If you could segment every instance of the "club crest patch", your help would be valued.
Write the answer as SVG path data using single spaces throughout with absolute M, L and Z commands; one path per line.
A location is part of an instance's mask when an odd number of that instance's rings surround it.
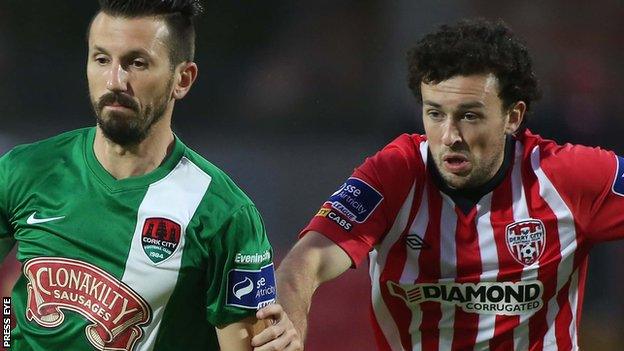
M 383 199 L 382 194 L 370 185 L 360 179 L 351 176 L 336 192 L 334 192 L 326 202 L 330 204 L 332 208 L 344 215 L 348 220 L 353 222 L 362 223 L 366 221 Z
M 612 189 L 615 194 L 622 196 L 624 196 L 624 157 L 616 156 L 617 162 L 617 168 L 615 177 L 613 187 Z
M 524 265 L 528 266 L 533 264 L 542 256 L 546 242 L 546 233 L 544 225 L 542 221 L 537 219 L 527 219 L 509 224 L 506 228 L 506 240 L 508 249 L 515 260 Z
M 247 309 L 258 309 L 275 302 L 276 296 L 276 288 L 273 263 L 271 263 L 258 270 L 240 269 L 235 268 L 229 271 L 228 276 L 228 284 L 227 305 L 239 307 Z
M 166 218 L 154 217 L 145 220 L 142 232 L 141 243 L 144 251 L 151 261 L 157 264 L 170 257 L 176 249 L 180 241 L 181 227 L 178 223 Z

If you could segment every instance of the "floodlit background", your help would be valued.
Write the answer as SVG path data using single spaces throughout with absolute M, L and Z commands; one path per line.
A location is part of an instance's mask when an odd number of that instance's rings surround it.
M 624 6 L 621 0 L 575 0 L 507 2 L 478 0 L 464 1 L 309 1 L 206 1 L 206 14 L 198 21 L 197 62 L 200 68 L 200 76 L 189 96 L 175 106 L 174 129 L 184 142 L 231 175 L 256 203 L 264 217 L 269 235 L 279 257 L 284 255 L 321 204 L 363 160 L 401 133 L 422 133 L 420 107 L 407 89 L 405 53 L 418 38 L 442 24 L 468 17 L 503 18 L 529 46 L 545 97 L 536 104 L 529 126 L 535 132 L 558 141 L 602 146 L 624 155 L 624 105 L 622 99 L 624 76 Z M 0 155 L 16 144 L 29 142 L 95 123 L 88 100 L 85 72 L 86 48 L 85 29 L 97 6 L 96 1 L 73 0 L 69 1 L 1 0 L 0 11 Z M 374 350 L 372 332 L 368 324 L 368 277 L 365 269 L 351 272 L 320 289 L 313 304 L 308 350 Z M 581 325 L 581 345 L 587 350 L 619 350 L 624 343 L 624 243 L 618 242 L 599 245 L 592 252 Z M 11 260 L 0 270 L 2 295 L 8 296 L 18 265 Z

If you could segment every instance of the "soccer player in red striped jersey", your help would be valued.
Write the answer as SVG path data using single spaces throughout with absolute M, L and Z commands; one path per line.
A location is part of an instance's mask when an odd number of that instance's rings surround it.
M 578 350 L 577 338 L 589 250 L 595 243 L 624 238 L 624 158 L 604 149 L 566 144 L 562 146 L 526 130 L 527 113 L 539 94 L 528 51 L 504 24 L 478 20 L 443 26 L 436 32 L 425 36 L 409 54 L 409 86 L 421 104 L 425 135 L 401 135 L 372 157 L 367 158 L 324 204 L 302 233 L 299 241 L 283 261 L 278 271 L 280 301 L 303 337 L 312 294 L 319 285 L 368 260 L 372 285 L 370 307 L 378 350 L 532 350 Z

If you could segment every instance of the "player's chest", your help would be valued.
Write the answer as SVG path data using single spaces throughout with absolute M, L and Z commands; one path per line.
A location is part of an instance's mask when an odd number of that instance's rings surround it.
M 419 280 L 434 281 L 441 279 L 451 279 L 468 282 L 506 280 L 519 280 L 538 275 L 541 270 L 548 270 L 573 257 L 577 245 L 575 227 L 572 215 L 564 212 L 541 211 L 531 208 L 519 213 L 511 208 L 507 209 L 477 206 L 472 212 L 466 214 L 454 207 L 443 206 L 437 213 L 430 208 L 414 216 L 414 220 L 409 223 L 401 237 L 405 253 L 405 266 L 417 267 Z

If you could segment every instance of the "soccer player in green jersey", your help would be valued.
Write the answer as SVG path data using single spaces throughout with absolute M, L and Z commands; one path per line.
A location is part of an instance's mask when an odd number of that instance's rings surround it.
M 0 262 L 17 243 L 17 257 L 24 269 L 11 297 L 17 325 L 12 331 L 12 351 L 90 350 L 252 350 L 252 340 L 257 350 L 293 349 L 294 328 L 279 305 L 271 305 L 276 297 L 272 250 L 259 214 L 251 200 L 220 170 L 184 145 L 170 130 L 174 104 L 188 93 L 199 72 L 193 60 L 194 42 L 193 17 L 202 10 L 197 1 L 187 0 L 120 1 L 100 0 L 101 9 L 92 20 L 88 36 L 87 78 L 98 126 L 73 131 L 36 143 L 17 147 L 0 158 Z M 256 334 L 255 327 L 271 319 L 275 324 Z

